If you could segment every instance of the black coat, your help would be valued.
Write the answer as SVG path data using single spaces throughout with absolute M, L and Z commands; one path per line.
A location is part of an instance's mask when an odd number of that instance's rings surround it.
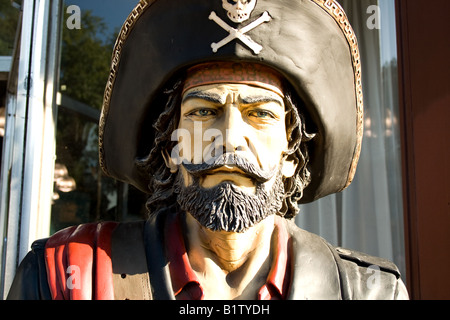
M 292 280 L 287 297 L 294 300 L 313 299 L 327 300 L 368 299 L 381 299 L 385 300 L 408 299 L 408 295 L 397 268 L 392 262 L 345 249 L 333 247 L 320 237 L 297 227 L 293 221 L 283 219 L 292 243 Z M 163 231 L 169 212 L 154 215 L 146 222 L 128 222 L 116 224 L 111 236 L 112 279 L 115 299 L 174 299 L 165 251 Z M 8 299 L 53 299 L 49 288 L 45 256 L 45 248 L 48 238 L 34 242 L 31 250 L 21 263 L 9 293 Z

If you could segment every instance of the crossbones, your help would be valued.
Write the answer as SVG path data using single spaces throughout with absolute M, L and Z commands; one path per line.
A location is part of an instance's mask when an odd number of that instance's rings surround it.
M 259 54 L 263 47 L 257 43 L 253 41 L 250 37 L 245 34 L 246 33 L 260 25 L 265 22 L 270 22 L 271 18 L 267 11 L 263 13 L 260 17 L 251 23 L 244 27 L 240 29 L 236 29 L 230 26 L 219 17 L 217 15 L 213 10 L 209 16 L 209 19 L 212 20 L 229 33 L 229 35 L 218 43 L 212 42 L 211 46 L 214 53 L 220 48 L 235 39 L 239 39 L 247 46 L 256 54 Z

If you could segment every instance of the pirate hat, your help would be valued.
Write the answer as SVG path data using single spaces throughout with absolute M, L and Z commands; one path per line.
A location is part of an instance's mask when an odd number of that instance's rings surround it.
M 361 148 L 363 110 L 359 53 L 355 35 L 343 10 L 334 0 L 141 0 L 124 23 L 115 45 L 110 76 L 106 87 L 99 131 L 100 162 L 105 173 L 119 180 L 127 182 L 148 193 L 149 177 L 142 173 L 136 165 L 136 160 L 148 156 L 154 140 L 150 128 L 165 106 L 154 103 L 157 97 L 170 80 L 181 71 L 202 63 L 215 61 L 232 62 L 247 62 L 264 65 L 277 71 L 289 82 L 303 103 L 301 112 L 308 120 L 307 125 L 314 127 L 316 135 L 309 143 L 311 183 L 305 190 L 301 202 L 305 203 L 345 189 L 353 179 Z

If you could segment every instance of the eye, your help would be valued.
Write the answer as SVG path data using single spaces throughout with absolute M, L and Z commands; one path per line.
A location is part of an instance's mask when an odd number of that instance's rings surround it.
M 187 114 L 187 116 L 202 117 L 207 117 L 216 115 L 216 114 L 215 110 L 210 109 L 206 108 L 202 108 L 194 110 Z
M 252 110 L 254 111 L 250 111 L 249 114 L 250 117 L 255 117 L 261 119 L 271 119 L 275 118 L 273 114 L 271 112 L 264 110 Z
M 271 114 L 269 112 L 263 111 L 257 111 L 256 113 L 257 117 L 262 118 L 272 117 L 271 116 Z
M 211 111 L 210 110 L 202 109 L 197 111 L 198 115 L 203 116 L 207 116 L 211 114 Z

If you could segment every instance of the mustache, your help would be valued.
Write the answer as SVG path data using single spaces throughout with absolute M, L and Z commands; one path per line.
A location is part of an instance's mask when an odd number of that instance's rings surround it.
M 262 183 L 266 182 L 272 178 L 276 174 L 277 170 L 276 166 L 267 170 L 262 169 L 250 162 L 244 157 L 238 154 L 234 153 L 225 153 L 220 155 L 214 159 L 200 164 L 196 164 L 188 163 L 183 161 L 182 164 L 185 169 L 189 173 L 194 177 L 200 177 L 209 173 L 213 170 L 220 168 L 226 165 L 235 167 L 241 170 L 246 175 L 257 182 Z

